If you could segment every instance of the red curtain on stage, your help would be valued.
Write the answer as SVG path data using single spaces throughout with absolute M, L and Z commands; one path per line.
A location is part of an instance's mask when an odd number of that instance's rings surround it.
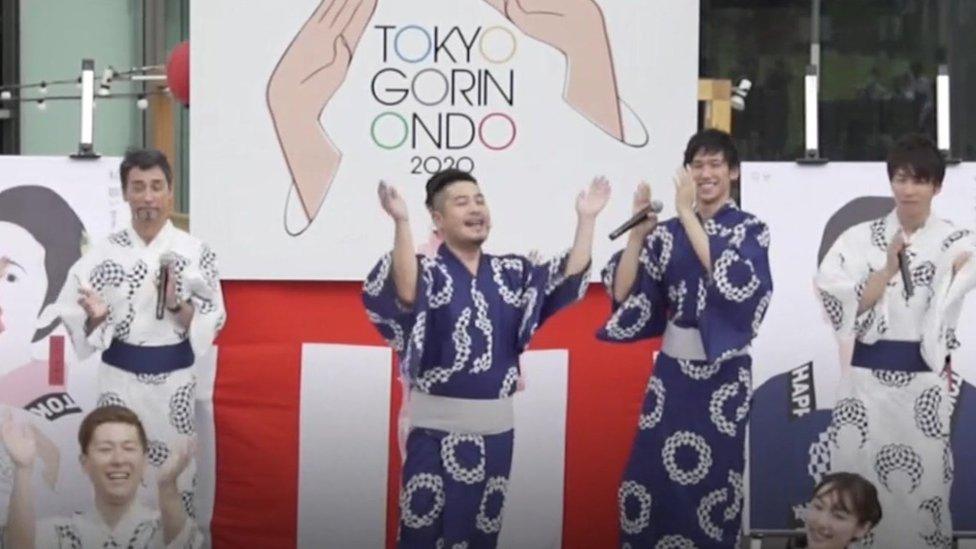
M 214 394 L 217 482 L 212 528 L 214 547 L 295 547 L 297 538 L 299 405 L 301 347 L 303 343 L 330 343 L 383 346 L 383 342 L 367 320 L 360 299 L 360 282 L 225 282 L 224 289 L 230 321 L 219 338 L 218 370 Z M 617 487 L 636 428 L 637 419 L 657 341 L 626 345 L 601 343 L 593 334 L 610 309 L 608 299 L 602 288 L 594 284 L 583 301 L 553 318 L 535 337 L 532 349 L 567 349 L 569 353 L 569 387 L 566 442 L 563 548 L 613 547 L 617 539 Z M 394 375 L 392 394 L 387 539 L 392 548 L 396 533 L 399 470 L 395 422 L 401 391 Z

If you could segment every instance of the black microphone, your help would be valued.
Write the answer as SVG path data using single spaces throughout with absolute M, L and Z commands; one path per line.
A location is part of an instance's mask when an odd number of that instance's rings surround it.
M 913 296 L 913 286 L 911 276 L 909 269 L 907 256 L 903 247 L 897 254 L 901 276 L 906 294 L 909 298 Z
M 647 215 L 652 212 L 656 213 L 660 213 L 664 207 L 660 200 L 653 199 L 650 203 L 635 214 L 628 220 L 612 232 L 609 235 L 610 240 L 614 240 L 634 227 L 645 220 Z
M 157 293 L 156 313 L 156 319 L 161 320 L 164 316 L 166 290 L 169 280 L 169 266 L 174 262 L 173 257 L 169 254 L 162 254 L 160 257 L 160 266 L 156 289 Z

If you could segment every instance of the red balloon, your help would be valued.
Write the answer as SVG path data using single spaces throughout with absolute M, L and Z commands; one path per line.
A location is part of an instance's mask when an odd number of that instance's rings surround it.
M 184 105 L 189 106 L 190 94 L 189 72 L 190 54 L 189 41 L 183 41 L 172 50 L 169 56 L 166 67 L 167 81 L 168 85 L 173 96 Z

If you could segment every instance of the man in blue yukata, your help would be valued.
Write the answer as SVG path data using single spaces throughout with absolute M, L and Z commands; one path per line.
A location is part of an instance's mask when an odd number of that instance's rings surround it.
M 686 146 L 683 165 L 675 178 L 677 216 L 660 223 L 654 215 L 631 230 L 627 247 L 612 258 L 602 274 L 613 301 L 613 314 L 597 335 L 602 340 L 625 342 L 662 336 L 662 347 L 649 380 L 629 461 L 618 493 L 621 546 L 625 548 L 673 547 L 730 548 L 738 546 L 743 496 L 744 442 L 751 395 L 751 361 L 748 347 L 759 329 L 773 292 L 768 260 L 769 229 L 760 219 L 739 209 L 730 198 L 731 183 L 739 177 L 739 155 L 729 134 L 709 128 L 693 136 Z M 642 211 L 651 201 L 650 188 L 643 183 L 634 195 L 634 212 Z
M 481 252 L 492 226 L 489 209 L 477 181 L 470 173 L 447 169 L 432 176 L 426 185 L 426 204 L 443 242 L 432 257 L 416 254 L 404 198 L 392 187 L 380 182 L 378 191 L 381 205 L 394 221 L 394 250 L 383 257 L 364 282 L 363 296 L 368 316 L 399 355 L 401 374 L 410 391 L 406 400 L 411 426 L 407 440 L 400 500 L 399 548 L 494 548 L 497 543 L 513 453 L 513 395 L 519 375 L 519 359 L 537 328 L 557 311 L 583 297 L 587 286 L 595 220 L 610 198 L 609 182 L 597 177 L 576 199 L 578 222 L 571 250 L 543 264 L 519 255 L 495 256 Z

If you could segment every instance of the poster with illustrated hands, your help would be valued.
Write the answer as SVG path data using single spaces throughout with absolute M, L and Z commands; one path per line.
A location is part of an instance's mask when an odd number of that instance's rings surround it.
M 614 187 L 614 199 L 600 219 L 594 260 L 599 266 L 620 245 L 603 236 L 629 216 L 631 194 L 640 180 L 650 181 L 668 216 L 673 202 L 671 177 L 697 121 L 698 4 L 657 0 L 636 4 L 607 0 L 434 0 L 420 3 L 397 0 L 305 0 L 279 4 L 216 0 L 192 5 L 193 91 L 191 118 L 191 214 L 194 232 L 220 253 L 225 278 L 359 280 L 392 242 L 392 225 L 379 206 L 375 190 L 380 179 L 398 188 L 407 199 L 415 242 L 425 244 L 433 227 L 424 206 L 424 184 L 433 172 L 452 167 L 472 172 L 482 187 L 494 219 L 488 251 L 555 254 L 570 246 L 575 223 L 574 198 L 595 176 L 605 175 Z

